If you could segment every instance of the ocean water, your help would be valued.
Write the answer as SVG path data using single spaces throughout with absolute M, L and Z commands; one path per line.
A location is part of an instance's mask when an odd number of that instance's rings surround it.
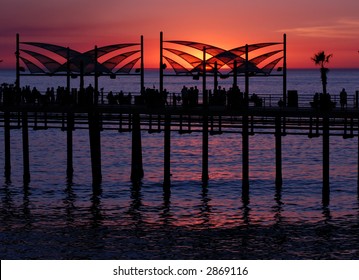
M 140 185 L 133 185 L 130 180 L 131 146 L 131 132 L 101 131 L 102 164 L 103 180 L 101 185 L 102 193 L 94 196 L 92 189 L 89 137 L 87 130 L 74 130 L 74 176 L 72 182 L 68 182 L 66 176 L 66 132 L 54 129 L 29 131 L 31 183 L 25 187 L 22 181 L 22 145 L 21 130 L 13 129 L 11 133 L 11 156 L 12 172 L 10 182 L 3 177 L 0 187 L 0 259 L 359 259 L 358 138 L 344 139 L 336 135 L 330 138 L 330 205 L 322 205 L 322 138 L 309 138 L 304 135 L 288 135 L 282 138 L 283 158 L 283 185 L 281 191 L 275 188 L 275 140 L 273 135 L 256 134 L 250 137 L 250 188 L 249 201 L 243 201 L 241 191 L 242 143 L 240 134 L 222 134 L 209 137 L 209 182 L 207 187 L 203 187 L 201 181 L 201 149 L 202 135 L 198 133 L 185 134 L 171 133 L 171 194 L 163 192 L 163 133 L 148 134 L 142 131 L 142 144 L 145 175 Z M 315 70 L 290 70 L 288 74 L 288 89 L 298 90 L 299 100 L 309 100 L 315 92 L 321 91 L 320 72 Z M 348 93 L 349 107 L 359 86 L 359 70 L 332 70 L 328 76 L 328 90 L 334 97 L 344 87 Z M 266 97 L 268 101 L 281 94 L 282 86 L 280 77 L 250 79 L 250 91 Z M 130 76 L 113 80 L 101 78 L 100 85 L 106 91 L 112 90 L 136 93 L 139 89 L 139 77 Z M 43 91 L 50 86 L 64 85 L 66 81 L 62 78 L 22 77 L 21 83 L 34 86 Z M 184 84 L 201 88 L 202 82 L 185 78 L 165 77 L 165 87 L 171 92 L 179 92 Z M 146 87 L 158 87 L 158 74 L 152 71 L 145 75 Z M 4 131 L 0 127 L 0 166 L 4 166 Z M 0 82 L 13 83 L 14 72 L 4 71 L 0 73 Z M 231 80 L 222 80 L 221 86 L 229 89 Z M 208 89 L 212 81 L 208 78 Z M 85 84 L 93 82 L 89 78 Z M 78 86 L 74 80 L 72 87 Z M 239 85 L 245 82 L 239 79 Z

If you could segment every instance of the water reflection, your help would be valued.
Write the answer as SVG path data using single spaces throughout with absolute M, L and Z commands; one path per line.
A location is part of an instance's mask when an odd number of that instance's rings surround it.
M 330 222 L 332 219 L 332 217 L 331 212 L 329 207 L 325 205 L 323 205 L 322 210 L 323 217 L 324 221 L 326 224 Z
M 6 227 L 12 227 L 8 223 L 13 215 L 11 214 L 14 210 L 14 203 L 10 189 L 11 189 L 12 185 L 10 181 L 5 181 L 7 182 L 3 185 L 3 189 L 2 202 L 3 207 L 1 209 L 1 214 L 3 221 L 2 220 L 2 225 Z
M 272 207 L 274 214 L 274 220 L 276 225 L 278 225 L 282 224 L 283 221 L 282 216 L 283 205 L 282 200 L 282 189 L 280 186 L 276 186 L 275 196 L 274 199 L 276 204 Z
M 73 224 L 75 221 L 75 213 L 76 209 L 75 205 L 76 199 L 76 195 L 74 191 L 73 190 L 73 186 L 72 179 L 71 181 L 67 181 L 65 192 L 66 195 L 63 200 L 63 203 L 65 206 L 66 220 L 68 225 Z
M 141 209 L 142 205 L 143 207 L 142 200 L 142 195 L 141 191 L 142 183 L 140 182 L 133 182 L 131 188 L 131 203 L 127 212 L 128 216 L 129 215 L 136 226 L 139 226 L 143 224 L 143 215 Z
M 91 199 L 91 204 L 90 211 L 92 216 L 91 217 L 91 224 L 93 228 L 100 227 L 103 223 L 104 217 L 102 213 L 101 204 L 101 197 L 98 195 L 93 195 Z
M 250 212 L 251 210 L 249 206 L 250 201 L 249 196 L 242 196 L 242 218 L 243 224 L 247 226 L 250 225 L 251 220 L 250 219 Z
M 171 212 L 171 193 L 170 188 L 167 188 L 167 187 L 163 189 L 163 202 L 162 206 L 160 210 L 161 211 L 160 215 L 162 222 L 164 226 L 168 226 L 172 225 L 173 218 L 173 214 Z
M 199 208 L 200 210 L 199 216 L 202 220 L 202 224 L 205 226 L 211 226 L 211 206 L 210 204 L 211 200 L 208 194 L 209 191 L 207 186 L 205 185 L 202 186 L 201 199 L 201 203 Z
M 98 196 L 100 196 L 102 193 L 102 187 L 101 183 L 95 182 L 94 181 L 92 186 L 93 194 L 93 195 Z
M 25 223 L 25 228 L 30 228 L 32 224 L 32 217 L 30 209 L 30 204 L 29 193 L 30 195 L 29 185 L 25 183 L 24 187 L 23 202 L 22 207 L 23 215 Z

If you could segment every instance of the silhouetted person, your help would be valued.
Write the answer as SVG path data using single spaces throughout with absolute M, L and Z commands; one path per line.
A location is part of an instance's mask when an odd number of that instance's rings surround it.
M 347 103 L 347 94 L 344 88 L 343 88 L 341 92 L 340 93 L 340 101 L 341 109 L 345 109 L 343 108 L 346 107 Z
M 132 95 L 130 91 L 127 95 L 127 103 L 125 104 L 131 105 L 132 103 Z
M 188 88 L 185 86 L 184 85 L 181 91 L 182 105 L 185 107 L 187 107 L 189 103 L 189 95 Z
M 319 99 L 319 94 L 317 91 L 314 96 L 313 101 L 316 109 L 318 107 Z
M 284 103 L 281 97 L 280 100 L 278 101 L 278 105 L 281 109 L 284 105 Z
M 109 105 L 113 105 L 117 103 L 116 102 L 115 96 L 114 96 L 112 91 L 110 91 L 107 96 L 108 103 Z
M 250 101 L 252 101 L 256 107 L 261 107 L 262 105 L 262 100 L 257 94 L 253 93 L 250 98 Z
M 175 108 L 177 105 L 177 97 L 175 93 L 173 93 L 172 98 L 172 104 Z
M 89 85 L 85 90 L 86 100 L 87 102 L 85 103 L 90 104 L 94 104 L 94 89 L 92 85 L 93 84 L 89 84 Z
M 311 102 L 310 103 L 312 107 L 312 108 L 316 108 L 316 110 L 319 106 L 320 99 L 319 94 L 320 93 L 316 92 L 313 97 L 313 101 Z
M 335 105 L 334 102 L 331 101 L 331 97 L 329 93 L 325 94 L 321 93 L 320 96 L 320 108 L 325 110 L 327 109 L 331 109 Z
M 32 102 L 30 103 L 39 103 L 37 104 L 41 103 L 41 94 L 37 89 L 36 87 L 33 87 L 31 94 L 32 98 Z

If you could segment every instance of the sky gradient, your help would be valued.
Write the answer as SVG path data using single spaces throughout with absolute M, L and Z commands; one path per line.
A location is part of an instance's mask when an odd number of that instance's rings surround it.
M 159 67 L 159 32 L 164 31 L 164 40 L 187 40 L 211 44 L 225 49 L 229 49 L 247 44 L 278 41 L 282 41 L 283 33 L 287 33 L 287 60 L 289 68 L 311 68 L 315 67 L 310 58 L 317 52 L 322 50 L 333 55 L 329 68 L 359 68 L 359 0 L 326 1 L 312 0 L 293 1 L 283 0 L 264 1 L 260 0 L 243 1 L 233 0 L 208 0 L 204 1 L 182 0 L 106 0 L 102 1 L 84 0 L 31 0 L 1 0 L 0 33 L 0 68 L 15 68 L 15 43 L 16 33 L 20 33 L 20 40 L 56 44 L 82 51 L 92 49 L 95 45 L 102 46 L 110 44 L 140 42 L 140 36 L 144 35 L 145 53 L 145 67 Z

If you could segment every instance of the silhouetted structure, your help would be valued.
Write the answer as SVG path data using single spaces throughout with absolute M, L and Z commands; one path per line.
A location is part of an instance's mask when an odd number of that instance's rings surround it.
M 121 132 L 132 132 L 132 166 L 131 179 L 137 186 L 144 175 L 142 157 L 141 131 L 156 132 L 164 131 L 164 191 L 169 195 L 171 180 L 171 132 L 187 133 L 198 132 L 202 133 L 202 182 L 205 187 L 210 177 L 208 170 L 208 136 L 226 133 L 237 133 L 242 135 L 242 196 L 244 201 L 248 201 L 250 184 L 249 171 L 249 156 L 250 136 L 259 133 L 272 134 L 275 138 L 276 177 L 275 182 L 278 193 L 282 185 L 282 137 L 289 134 L 298 135 L 306 134 L 310 137 L 323 136 L 323 204 L 329 204 L 329 156 L 330 136 L 341 136 L 347 139 L 359 135 L 359 111 L 355 108 L 337 109 L 327 93 L 325 99 L 319 94 L 313 97 L 312 108 L 299 106 L 297 92 L 286 91 L 286 70 L 282 68 L 283 74 L 283 94 L 274 106 L 268 106 L 259 95 L 253 94 L 249 97 L 249 79 L 255 75 L 254 70 L 261 74 L 267 75 L 262 68 L 253 68 L 255 59 L 249 60 L 249 52 L 251 48 L 265 47 L 266 44 L 249 45 L 229 52 L 208 45 L 182 41 L 167 41 L 176 44 L 195 46 L 202 49 L 203 59 L 192 64 L 194 68 L 188 72 L 190 76 L 195 77 L 193 69 L 198 71 L 203 80 L 202 97 L 199 89 L 183 87 L 181 94 L 168 98 L 168 93 L 163 89 L 164 66 L 161 47 L 160 72 L 160 89 L 146 89 L 143 85 L 143 75 L 141 75 L 141 87 L 140 94 L 133 97 L 120 92 L 117 97 L 112 93 L 108 95 L 108 104 L 98 103 L 98 94 L 97 67 L 104 67 L 95 63 L 102 48 L 94 48 L 92 64 L 90 60 L 87 65 L 95 65 L 90 72 L 86 72 L 84 63 L 80 61 L 78 74 L 82 77 L 86 74 L 95 74 L 94 87 L 81 84 L 79 89 L 75 89 L 70 93 L 68 88 L 48 89 L 44 97 L 40 97 L 37 91 L 28 87 L 20 88 L 20 48 L 17 49 L 17 78 L 15 86 L 5 85 L 1 87 L 0 110 L 0 119 L 3 123 L 5 146 L 5 177 L 11 178 L 10 145 L 10 130 L 22 128 L 24 179 L 26 184 L 30 181 L 28 129 L 43 129 L 58 128 L 67 132 L 67 175 L 70 179 L 74 171 L 72 157 L 72 131 L 86 124 L 89 131 L 91 154 L 91 161 L 94 192 L 98 192 L 102 177 L 101 166 L 101 131 L 107 129 L 115 129 Z M 216 86 L 212 96 L 206 87 L 206 78 L 207 72 L 215 74 L 219 65 L 224 65 L 223 59 L 229 55 L 236 58 L 232 63 L 233 87 L 227 91 Z M 245 91 L 241 92 L 236 84 L 236 76 L 241 72 L 245 76 Z M 284 55 L 269 65 L 275 64 L 284 59 L 282 67 L 286 68 L 285 57 L 285 44 L 286 40 L 284 35 Z M 65 64 L 67 78 L 74 74 L 71 70 L 69 58 Z M 245 57 L 240 59 L 235 55 L 238 50 Z M 181 69 L 170 58 L 166 57 L 167 61 L 172 61 L 171 65 Z M 69 55 L 69 48 L 61 49 Z M 177 104 L 177 96 L 183 101 Z M 178 53 L 181 58 L 188 54 Z M 265 56 L 260 56 L 259 60 L 263 61 Z M 205 55 L 210 53 L 210 59 Z M 143 74 L 143 62 L 141 66 Z M 38 43 L 27 43 L 33 45 Z M 174 53 L 174 49 L 169 50 Z

